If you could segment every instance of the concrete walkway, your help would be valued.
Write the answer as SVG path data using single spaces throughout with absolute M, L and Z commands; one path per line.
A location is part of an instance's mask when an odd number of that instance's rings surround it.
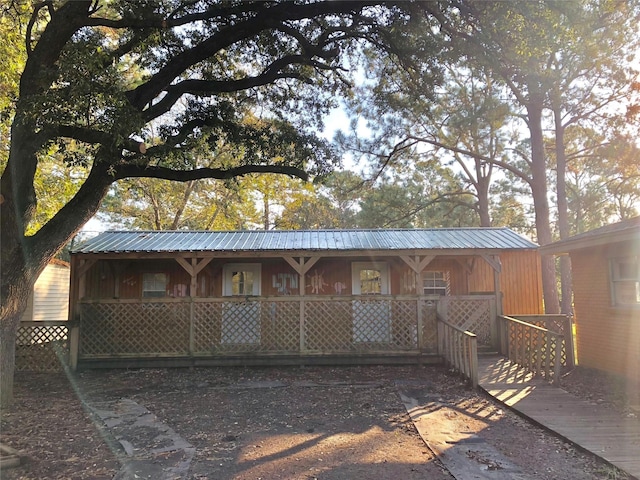
M 479 386 L 490 395 L 524 417 L 531 420 L 584 450 L 592 453 L 640 480 L 640 422 L 636 416 L 624 417 L 612 411 L 607 407 L 585 401 L 541 379 L 535 378 L 505 358 L 498 356 L 480 356 L 479 361 Z

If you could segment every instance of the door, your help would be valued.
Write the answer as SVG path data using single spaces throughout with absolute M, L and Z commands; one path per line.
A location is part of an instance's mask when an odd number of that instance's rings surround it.
M 261 295 L 261 264 L 245 263 L 224 264 L 223 271 L 223 295 L 230 297 L 245 297 L 244 301 L 225 302 L 223 306 L 221 333 L 221 343 L 226 344 L 260 344 L 260 302 L 250 301 L 249 297 Z
M 353 341 L 369 343 L 389 343 L 391 338 L 391 326 L 390 303 L 376 297 L 389 294 L 389 271 L 388 264 L 383 262 L 353 262 L 352 267 L 352 286 L 353 294 L 366 297 L 353 301 Z

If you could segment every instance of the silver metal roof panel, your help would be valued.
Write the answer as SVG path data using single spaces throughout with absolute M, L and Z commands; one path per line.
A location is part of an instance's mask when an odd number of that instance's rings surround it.
M 231 251 L 271 251 L 275 252 L 298 251 L 371 251 L 398 250 L 481 249 L 502 250 L 525 249 L 535 249 L 537 245 L 507 228 L 452 228 L 448 229 L 405 229 L 359 230 L 243 231 L 107 231 L 73 248 L 72 253 L 162 252 Z

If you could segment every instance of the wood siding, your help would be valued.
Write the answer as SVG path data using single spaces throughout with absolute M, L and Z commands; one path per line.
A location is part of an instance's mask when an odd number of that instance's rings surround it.
M 499 277 L 500 286 L 503 296 L 503 311 L 504 315 L 529 314 L 543 314 L 542 291 L 540 257 L 537 251 L 504 252 L 499 255 L 502 266 L 502 270 Z M 494 272 L 491 266 L 481 258 L 477 258 L 473 264 L 473 270 L 469 278 L 469 294 L 479 294 L 494 291 Z
M 571 253 L 574 293 L 576 336 L 578 361 L 580 365 L 626 376 L 634 381 L 638 381 L 640 373 L 640 307 L 620 307 L 612 305 L 610 281 L 609 258 L 619 252 L 620 248 L 593 247 Z
M 542 286 L 540 257 L 537 251 L 525 251 L 523 252 L 506 252 L 501 254 L 502 270 L 500 281 L 503 298 L 503 308 L 504 314 L 544 314 L 542 298 Z
M 29 299 L 28 307 L 23 316 L 21 321 L 54 321 L 67 320 L 68 316 L 69 300 L 70 269 L 67 264 L 52 263 L 47 265 L 35 283 L 33 291 Z
M 142 298 L 142 281 L 144 273 L 165 273 L 167 277 L 166 297 L 191 296 L 191 277 L 175 259 L 141 260 L 123 260 L 114 258 L 98 260 L 86 273 L 82 298 L 97 299 L 119 298 L 124 299 Z M 415 274 L 403 260 L 393 256 L 371 258 L 363 257 L 320 258 L 307 273 L 305 295 L 352 295 L 352 262 L 385 262 L 389 264 L 390 295 L 409 295 L 421 293 L 421 286 L 415 279 Z M 527 314 L 539 314 L 543 312 L 539 253 L 532 251 L 503 252 L 500 256 L 502 267 L 498 282 L 503 295 L 503 312 L 508 315 Z M 197 276 L 197 291 L 192 295 L 201 298 L 217 298 L 223 295 L 223 268 L 226 263 L 261 263 L 261 296 L 299 295 L 299 279 L 293 268 L 282 258 L 237 258 L 213 259 Z M 443 271 L 449 273 L 450 296 L 468 295 L 493 294 L 495 283 L 494 269 L 481 257 L 449 257 L 435 257 L 426 267 L 424 271 Z M 319 289 L 314 292 L 311 279 L 314 275 L 321 280 Z

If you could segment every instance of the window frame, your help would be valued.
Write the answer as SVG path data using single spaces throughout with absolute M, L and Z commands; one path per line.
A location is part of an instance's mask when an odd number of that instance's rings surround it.
M 425 270 L 421 272 L 420 279 L 421 280 L 420 287 L 420 295 L 430 295 L 449 296 L 451 295 L 450 284 L 450 272 L 447 270 Z M 440 278 L 435 278 L 429 279 L 425 278 L 427 274 L 440 274 L 443 276 Z M 445 283 L 445 285 L 441 287 L 435 285 L 435 281 L 441 281 Z M 427 280 L 432 280 L 434 284 L 428 287 L 425 284 Z M 433 291 L 429 293 L 427 293 L 424 291 L 428 289 Z M 444 293 L 438 293 L 438 291 L 442 291 Z
M 614 257 L 609 259 L 610 278 L 609 277 L 610 289 L 611 305 L 615 307 L 622 307 L 626 308 L 633 307 L 640 307 L 640 256 L 629 255 L 628 256 Z M 620 300 L 622 284 L 635 283 L 636 299 L 634 302 L 625 302 Z M 628 264 L 635 265 L 635 276 L 632 274 L 626 275 L 620 267 L 624 264 Z
M 165 272 L 143 272 L 142 277 L 142 285 L 141 298 L 160 298 L 167 297 L 167 288 L 169 284 L 169 275 Z M 164 284 L 162 290 L 158 289 L 156 284 L 158 275 L 164 277 Z M 154 289 L 148 289 L 146 288 L 150 281 L 146 278 L 149 276 L 153 276 Z M 147 295 L 146 292 L 153 292 L 157 293 L 162 292 L 162 295 L 155 294 Z
M 223 296 L 228 297 L 234 296 L 235 297 L 261 296 L 261 263 L 228 263 L 223 265 Z M 233 273 L 241 271 L 253 273 L 253 293 L 250 295 L 245 294 L 235 295 L 233 293 Z
M 365 296 L 380 295 L 389 295 L 391 290 L 390 279 L 390 271 L 388 262 L 352 262 L 352 291 L 353 295 L 361 295 Z M 380 272 L 380 293 L 361 293 L 361 281 L 360 272 L 363 270 L 375 270 Z

